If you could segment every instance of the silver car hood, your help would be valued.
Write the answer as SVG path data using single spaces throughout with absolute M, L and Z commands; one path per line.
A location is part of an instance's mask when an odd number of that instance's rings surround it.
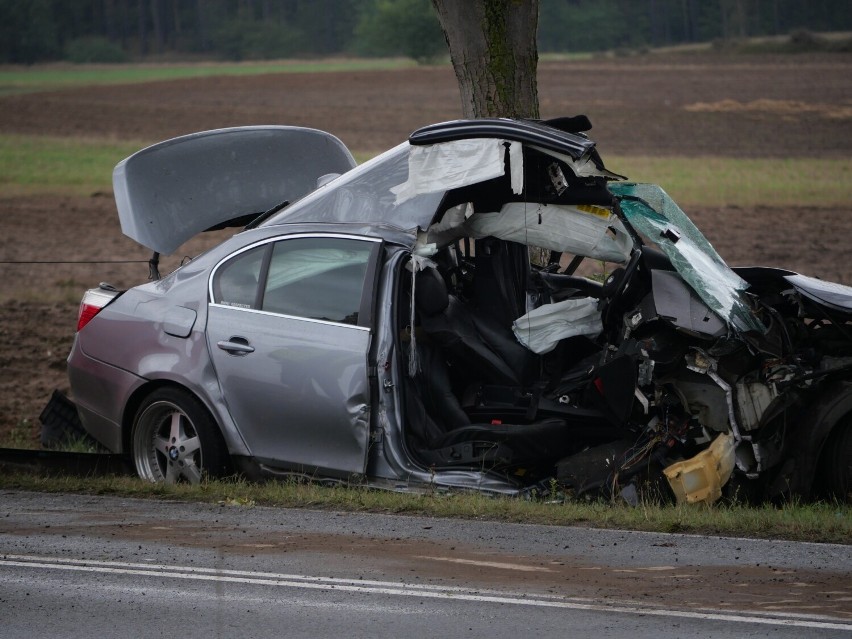
M 232 220 L 262 213 L 286 200 L 293 201 L 315 189 L 319 178 L 327 174 L 347 172 L 356 165 L 352 155 L 339 139 L 328 133 L 313 129 L 284 126 L 250 126 L 200 132 L 167 140 L 141 150 L 120 162 L 113 171 L 113 184 L 122 232 L 149 249 L 167 255 L 200 232 L 223 225 Z
M 799 292 L 815 301 L 834 309 L 852 313 L 852 287 L 847 286 L 837 283 L 825 281 L 795 273 L 784 276 L 785 280 L 792 284 Z

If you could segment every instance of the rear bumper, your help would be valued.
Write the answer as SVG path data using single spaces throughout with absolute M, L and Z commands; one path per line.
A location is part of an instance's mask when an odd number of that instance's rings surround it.
M 90 357 L 82 352 L 76 339 L 68 359 L 68 374 L 73 397 L 85 430 L 108 450 L 115 453 L 123 453 L 124 443 L 122 428 L 125 407 L 133 392 L 146 382 L 143 378 Z

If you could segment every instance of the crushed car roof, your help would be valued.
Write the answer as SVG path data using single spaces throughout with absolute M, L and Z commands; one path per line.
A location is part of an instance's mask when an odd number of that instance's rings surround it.
M 412 145 L 425 145 L 462 139 L 483 138 L 501 138 L 539 146 L 555 151 L 568 154 L 576 160 L 595 148 L 595 143 L 584 135 L 561 130 L 538 121 L 502 118 L 483 118 L 474 120 L 457 120 L 430 125 L 417 130 L 408 137 Z
M 571 174 L 581 180 L 596 178 L 603 180 L 624 178 L 606 170 L 595 148 L 595 143 L 584 135 L 569 132 L 541 122 L 516 119 L 483 118 L 474 120 L 458 120 L 427 126 L 412 133 L 408 141 L 363 164 L 326 187 L 318 190 L 291 207 L 269 219 L 266 224 L 309 222 L 385 223 L 403 229 L 426 229 L 432 224 L 447 191 L 465 194 L 462 188 L 480 186 L 493 191 L 493 180 L 504 180 L 518 201 L 540 201 L 543 196 L 550 199 L 540 188 L 531 189 L 528 180 L 554 179 L 535 170 L 527 171 L 527 154 L 538 154 L 567 165 Z M 599 185 L 596 194 L 608 202 L 612 197 Z M 582 203 L 588 203 L 587 192 L 573 189 L 582 193 Z

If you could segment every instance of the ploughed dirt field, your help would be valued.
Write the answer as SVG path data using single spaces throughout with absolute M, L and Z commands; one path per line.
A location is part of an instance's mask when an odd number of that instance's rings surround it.
M 597 61 L 540 63 L 539 83 L 542 117 L 587 113 L 595 126 L 590 134 L 603 155 L 769 157 L 805 162 L 811 157 L 848 158 L 852 152 L 852 55 L 647 57 Z M 395 71 L 226 77 L 89 88 L 0 97 L 0 133 L 135 140 L 148 143 L 198 130 L 248 124 L 292 124 L 329 130 L 356 152 L 379 152 L 405 139 L 409 132 L 425 124 L 460 117 L 458 91 L 450 67 L 430 67 Z M 15 431 L 22 441 L 37 442 L 38 416 L 53 389 L 68 390 L 64 362 L 73 339 L 77 305 L 84 290 L 106 280 L 121 288 L 146 281 L 146 263 L 119 264 L 112 261 L 147 260 L 150 254 L 120 233 L 111 192 L 79 196 L 0 196 L 0 439 Z M 782 267 L 852 285 L 852 217 L 848 208 L 825 208 L 804 202 L 790 207 L 689 207 L 687 211 L 730 265 L 758 264 Z M 193 255 L 218 239 L 205 236 L 165 261 L 160 271 L 167 273 L 185 255 Z M 40 261 L 61 263 L 13 264 L 9 261 Z

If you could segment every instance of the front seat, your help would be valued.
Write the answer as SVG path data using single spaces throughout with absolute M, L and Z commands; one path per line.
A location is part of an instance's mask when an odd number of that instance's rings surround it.
M 571 434 L 564 419 L 553 417 L 527 424 L 472 423 L 452 393 L 442 356 L 424 344 L 418 344 L 422 356 L 423 370 L 414 378 L 408 378 L 405 389 L 406 418 L 408 441 L 418 458 L 425 463 L 439 467 L 463 466 L 502 467 L 516 466 L 537 467 L 552 464 L 573 450 Z
M 420 314 L 422 328 L 432 341 L 439 345 L 447 358 L 457 369 L 461 369 L 470 380 L 496 385 L 521 386 L 532 382 L 538 360 L 535 355 L 517 342 L 509 326 L 504 327 L 489 317 L 472 311 L 459 299 L 449 294 L 444 279 L 435 268 L 427 268 L 417 274 L 415 296 L 416 304 Z

